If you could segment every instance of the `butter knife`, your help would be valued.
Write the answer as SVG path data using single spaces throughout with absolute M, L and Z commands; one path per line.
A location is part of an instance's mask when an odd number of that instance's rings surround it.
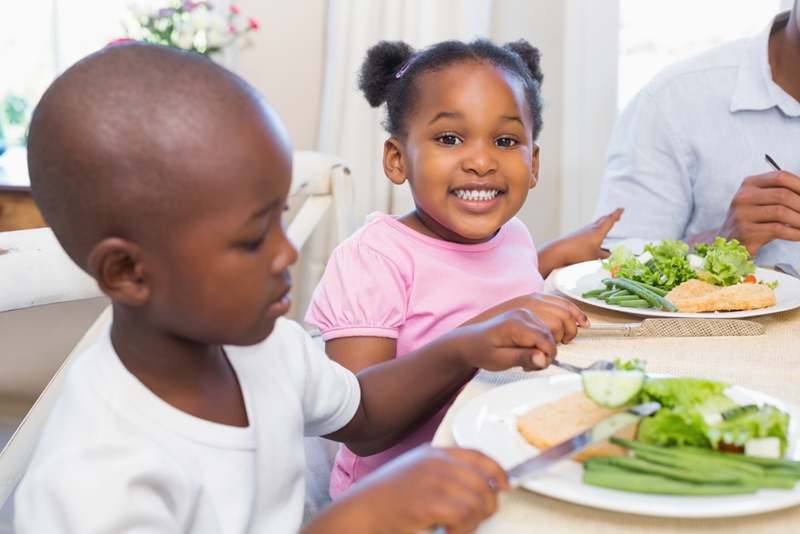
M 763 325 L 753 321 L 729 319 L 646 319 L 639 323 L 613 324 L 594 324 L 587 328 L 578 328 L 577 337 L 699 337 L 722 336 L 755 336 L 765 334 L 765 329 Z
M 589 429 L 563 442 L 543 451 L 538 455 L 515 466 L 507 471 L 508 480 L 512 487 L 517 487 L 527 477 L 561 460 L 568 458 L 594 444 L 609 438 L 624 429 L 636 423 L 643 418 L 652 414 L 662 407 L 659 402 L 649 402 L 634 406 L 625 411 L 617 413 L 599 422 Z
M 775 269 L 788 275 L 796 278 L 800 279 L 800 275 L 796 269 L 789 264 L 785 263 L 778 263 L 775 265 Z

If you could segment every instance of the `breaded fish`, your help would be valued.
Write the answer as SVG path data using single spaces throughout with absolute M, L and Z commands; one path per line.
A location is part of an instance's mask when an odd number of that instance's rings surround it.
M 776 304 L 775 292 L 769 287 L 763 284 L 743 283 L 732 286 L 722 287 L 695 279 L 684 282 L 669 292 L 665 298 L 677 307 L 679 312 L 687 312 L 691 313 L 700 312 L 746 310 L 765 308 Z
M 522 436 L 530 443 L 541 450 L 549 448 L 578 434 L 611 415 L 624 409 L 610 409 L 599 406 L 580 391 L 561 398 L 551 403 L 535 407 L 518 418 L 517 427 Z M 590 447 L 571 458 L 576 461 L 581 461 L 587 458 L 597 456 L 626 456 L 628 450 L 610 443 L 606 440 Z M 617 436 L 627 439 L 634 439 L 636 432 L 636 425 L 622 430 Z

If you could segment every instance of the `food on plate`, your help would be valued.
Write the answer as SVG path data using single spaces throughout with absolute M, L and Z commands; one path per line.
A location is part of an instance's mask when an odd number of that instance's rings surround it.
M 551 403 L 535 407 L 518 418 L 517 429 L 528 442 L 541 450 L 549 448 L 590 428 L 600 421 L 622 410 L 602 407 L 590 400 L 581 390 L 561 398 Z M 628 453 L 625 448 L 610 443 L 606 440 L 586 449 L 571 458 L 577 462 L 593 456 L 603 456 L 624 455 Z M 620 437 L 633 439 L 636 430 L 633 426 L 618 433 Z
M 736 240 L 727 241 L 719 236 L 713 244 L 696 244 L 694 253 L 690 253 L 687 243 L 676 240 L 666 240 L 645 245 L 645 252 L 637 257 L 622 245 L 614 247 L 609 258 L 601 263 L 610 273 L 610 277 L 602 280 L 602 287 L 583 293 L 582 298 L 596 298 L 610 304 L 630 308 L 654 308 L 666 311 L 691 312 L 749 310 L 775 305 L 776 301 L 773 289 L 777 283 L 769 284 L 757 283 L 753 274 L 756 270 L 745 247 Z M 699 301 L 686 302 L 685 292 L 698 292 Z
M 776 297 L 773 289 L 764 284 L 748 283 L 722 287 L 697 279 L 684 282 L 669 292 L 665 298 L 677 307 L 679 312 L 702 312 L 758 309 L 776 305 Z
M 633 381 L 622 383 L 625 390 L 617 397 L 629 397 L 629 404 L 653 401 L 661 403 L 662 407 L 651 416 L 643 418 L 631 437 L 612 437 L 608 446 L 623 447 L 607 455 L 584 455 L 584 483 L 635 492 L 690 495 L 722 495 L 754 492 L 761 488 L 792 488 L 800 476 L 800 462 L 784 459 L 788 441 L 789 415 L 770 405 L 739 405 L 725 393 L 728 383 L 699 378 L 661 378 L 645 377 L 638 391 L 631 395 Z M 552 409 L 551 415 L 539 413 L 525 422 L 528 433 L 541 433 L 542 421 L 551 418 L 560 424 L 549 426 L 567 427 L 574 420 L 586 425 L 583 413 L 612 414 L 619 410 L 597 405 L 594 410 L 587 406 L 575 407 L 571 402 L 561 405 L 557 401 L 530 411 Z M 582 382 L 593 388 L 595 380 L 603 384 L 597 373 L 607 373 L 606 385 L 612 384 L 620 371 L 593 371 L 591 380 Z M 620 369 L 642 369 L 641 363 L 633 365 L 616 363 Z M 551 445 L 570 436 L 559 435 Z M 570 428 L 573 434 L 583 429 Z

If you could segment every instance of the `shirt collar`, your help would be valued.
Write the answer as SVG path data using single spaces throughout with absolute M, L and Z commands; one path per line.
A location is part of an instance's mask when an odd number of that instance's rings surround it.
M 738 75 L 731 102 L 730 111 L 754 110 L 758 111 L 778 107 L 785 115 L 793 117 L 800 116 L 800 103 L 792 97 L 773 81 L 768 56 L 769 37 L 776 22 L 784 14 L 779 14 L 765 29 L 748 42 L 743 52 L 739 67 Z

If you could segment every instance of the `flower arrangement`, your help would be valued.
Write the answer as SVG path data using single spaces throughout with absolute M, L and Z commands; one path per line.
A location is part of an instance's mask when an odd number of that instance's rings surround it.
M 168 7 L 149 13 L 133 6 L 132 11 L 137 24 L 136 28 L 126 28 L 127 38 L 114 41 L 114 43 L 131 40 L 137 40 L 164 45 L 195 52 L 208 56 L 221 50 L 243 35 L 260 27 L 252 18 L 242 22 L 239 8 L 231 5 L 227 13 L 222 13 L 214 8 L 210 2 L 195 2 L 186 0 L 174 2 Z

